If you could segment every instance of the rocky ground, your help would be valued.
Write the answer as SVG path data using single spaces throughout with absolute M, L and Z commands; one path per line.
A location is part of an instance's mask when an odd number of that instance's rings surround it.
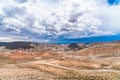
M 0 58 L 0 80 L 120 80 L 120 44 L 118 43 L 98 43 L 94 44 L 86 44 L 88 45 L 80 44 L 60 45 L 65 47 L 59 47 L 59 45 L 55 46 L 51 45 L 47 46 L 45 45 L 43 46 L 50 49 L 44 50 L 40 47 L 40 44 L 38 49 L 41 49 L 35 51 L 35 50 L 33 44 L 29 45 L 33 47 L 29 49 L 21 49 L 21 47 L 22 46 L 17 46 L 20 47 L 20 48 L 14 49 L 9 49 L 4 46 L 1 47 Z

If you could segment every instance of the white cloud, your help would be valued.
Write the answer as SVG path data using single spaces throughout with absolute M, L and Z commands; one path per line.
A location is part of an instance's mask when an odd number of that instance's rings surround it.
M 0 42 L 4 42 L 11 41 L 16 41 L 14 39 L 6 37 L 0 37 Z
M 118 13 L 112 13 L 110 9 L 116 9 L 117 12 L 118 8 L 112 8 L 110 7 L 106 4 L 105 3 L 103 7 L 101 7 L 102 4 L 101 0 L 61 0 L 58 2 L 54 3 L 54 1 L 51 1 L 53 2 L 49 4 L 50 1 L 40 0 L 8 0 L 7 4 L 6 1 L 2 0 L 0 4 L 2 4 L 2 6 L 0 6 L 0 29 L 4 31 L 4 32 L 7 31 L 6 33 L 10 33 L 12 31 L 12 34 L 10 35 L 14 35 L 16 33 L 18 34 L 21 35 L 21 34 L 29 37 L 30 36 L 36 34 L 36 36 L 39 36 L 39 38 L 50 36 L 55 38 L 60 36 L 63 35 L 68 35 L 64 37 L 78 37 L 76 38 L 85 37 L 96 36 L 109 35 L 114 34 L 112 30 L 112 28 L 115 24 L 117 28 L 119 25 L 119 21 L 116 25 L 115 22 L 112 23 L 113 20 L 118 21 L 120 18 L 115 18 L 111 16 L 113 15 L 117 15 L 115 16 L 118 17 Z M 24 30 L 26 30 L 30 33 L 28 35 Z M 111 28 L 107 26 L 111 26 L 112 24 L 112 27 Z M 101 11 L 102 15 L 100 14 L 99 14 Z M 106 21 L 108 19 L 111 21 Z M 98 13 L 96 14 L 96 12 L 100 12 Z M 99 19 L 100 17 L 101 19 L 101 20 Z M 114 33 L 116 31 L 115 29 Z M 96 4 L 97 1 L 97 6 Z M 106 29 L 109 28 L 111 29 Z M 15 32 L 14 34 L 13 33 L 14 32 Z
M 0 42 L 7 42 L 20 41 L 25 41 L 25 39 L 24 39 L 20 38 L 22 39 L 11 37 L 6 36 L 8 37 L 2 37 L 4 36 L 0 37 Z M 28 41 L 28 40 L 27 39 L 27 41 Z
M 119 23 L 120 19 L 120 15 L 119 8 L 120 10 L 120 5 L 111 5 L 113 6 L 107 5 L 102 5 L 102 6 L 99 12 L 98 13 L 99 17 L 102 19 L 102 23 L 103 25 L 102 29 L 112 31 L 116 33 L 119 33 L 120 31 L 120 21 Z M 100 13 L 100 14 L 99 15 L 99 13 Z

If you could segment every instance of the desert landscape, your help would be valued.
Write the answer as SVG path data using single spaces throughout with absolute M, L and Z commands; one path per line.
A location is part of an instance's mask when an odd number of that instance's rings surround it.
M 70 44 L 43 44 L 28 42 L 14 42 L 4 43 L 0 43 L 0 80 L 120 80 L 120 42 L 118 41 L 114 42 L 96 43 L 86 44 L 80 43 L 82 44 L 74 44 L 76 43 Z
M 0 80 L 120 80 L 120 0 L 0 0 Z

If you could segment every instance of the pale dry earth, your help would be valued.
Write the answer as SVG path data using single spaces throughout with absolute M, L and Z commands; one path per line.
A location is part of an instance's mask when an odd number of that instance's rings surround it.
M 73 49 L 72 49 L 65 47 L 69 45 L 62 45 L 61 44 L 60 48 L 59 45 L 50 45 L 41 45 L 42 47 L 47 48 L 47 50 L 36 50 L 36 51 L 33 49 L 34 48 L 25 50 L 21 49 L 15 49 L 13 50 L 9 49 L 1 48 L 0 59 L 0 80 L 120 80 L 120 44 L 114 43 L 100 43 L 102 44 L 95 43 L 97 44 L 81 45 L 85 48 Z M 64 46 L 65 50 L 61 47 L 62 46 Z

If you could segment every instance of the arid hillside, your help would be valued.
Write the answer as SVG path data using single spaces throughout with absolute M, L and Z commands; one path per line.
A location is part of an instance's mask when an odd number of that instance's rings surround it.
M 78 44 L 41 44 L 30 42 L 13 42 L 11 43 L 0 43 L 0 80 L 81 80 L 120 80 L 120 43 L 118 42 L 99 43 L 83 44 L 84 43 Z

